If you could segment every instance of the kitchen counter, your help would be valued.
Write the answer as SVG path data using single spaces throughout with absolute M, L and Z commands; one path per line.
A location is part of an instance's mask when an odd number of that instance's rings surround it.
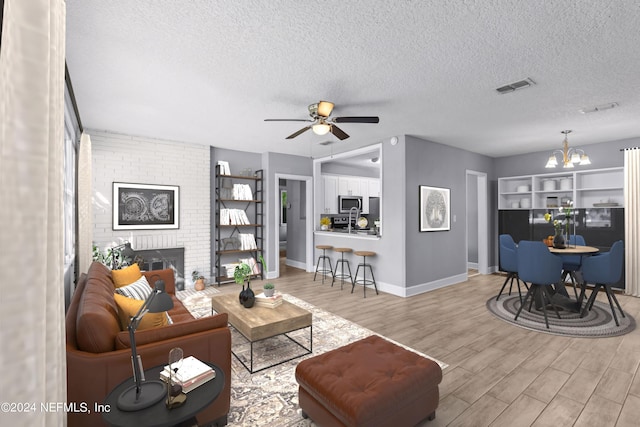
M 324 236 L 339 237 L 360 239 L 375 240 L 379 240 L 380 236 L 373 234 L 368 234 L 368 231 L 352 231 L 351 233 L 347 233 L 347 231 L 329 230 L 324 231 L 318 230 L 313 233 L 318 236 Z

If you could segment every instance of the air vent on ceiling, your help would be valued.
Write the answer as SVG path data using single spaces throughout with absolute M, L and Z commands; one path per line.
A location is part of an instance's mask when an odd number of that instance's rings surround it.
M 531 78 L 526 78 L 526 79 L 509 84 L 500 87 L 495 90 L 499 93 L 504 94 L 509 93 L 517 90 L 529 87 L 536 84 Z
M 582 114 L 584 114 L 602 111 L 618 107 L 620 105 L 616 102 L 611 102 L 609 103 L 603 104 L 593 107 L 584 108 L 579 110 Z

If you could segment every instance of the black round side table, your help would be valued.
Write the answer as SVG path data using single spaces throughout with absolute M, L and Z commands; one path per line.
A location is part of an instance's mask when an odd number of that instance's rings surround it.
M 103 414 L 103 418 L 107 424 L 116 427 L 171 427 L 193 418 L 217 398 L 223 389 L 225 382 L 224 372 L 214 364 L 206 363 L 214 369 L 216 374 L 215 378 L 187 393 L 187 398 L 184 404 L 178 408 L 168 409 L 165 404 L 165 399 L 145 409 L 130 412 L 120 410 L 117 405 L 117 400 L 121 393 L 133 384 L 133 377 L 128 378 L 112 390 L 106 398 L 104 404 L 107 409 Z M 152 380 L 159 379 L 164 364 L 144 371 L 145 378 Z

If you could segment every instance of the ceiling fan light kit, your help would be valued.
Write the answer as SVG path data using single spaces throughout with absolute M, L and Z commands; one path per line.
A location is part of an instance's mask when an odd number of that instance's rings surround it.
M 312 129 L 315 134 L 320 135 L 325 135 L 330 131 L 331 127 L 331 126 L 323 122 L 322 122 L 312 126 Z
M 557 167 L 559 163 L 556 154 L 562 154 L 562 162 L 563 168 L 573 168 L 575 164 L 582 165 L 589 165 L 591 162 L 587 154 L 581 149 L 569 148 L 567 135 L 573 131 L 570 130 L 561 131 L 565 136 L 563 143 L 563 150 L 554 150 L 549 158 L 545 168 L 553 168 Z
M 313 124 L 309 125 L 286 137 L 286 139 L 292 139 L 296 137 L 310 129 L 317 135 L 325 135 L 330 132 L 339 139 L 343 140 L 350 137 L 334 123 L 379 123 L 379 117 L 375 116 L 364 116 L 336 117 L 329 120 L 329 117 L 333 111 L 334 104 L 328 101 L 319 101 L 318 103 L 310 104 L 308 109 L 311 120 L 305 119 L 265 119 L 265 121 L 299 121 L 312 122 Z

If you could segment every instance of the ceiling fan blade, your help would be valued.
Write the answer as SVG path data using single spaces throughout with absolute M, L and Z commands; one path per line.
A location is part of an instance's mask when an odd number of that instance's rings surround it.
M 315 120 L 303 119 L 265 119 L 263 120 L 269 122 L 267 121 L 279 122 L 283 121 L 290 122 L 294 121 L 297 122 L 312 122 Z
M 308 130 L 311 129 L 311 126 L 307 126 L 292 134 L 285 138 L 288 139 L 292 139 L 298 136 Z
M 330 132 L 338 138 L 338 139 L 343 140 L 350 137 L 350 136 L 335 125 L 333 123 L 330 127 Z
M 359 117 L 336 117 L 332 119 L 333 122 L 338 123 L 379 123 L 379 117 L 375 116 L 363 116 Z

